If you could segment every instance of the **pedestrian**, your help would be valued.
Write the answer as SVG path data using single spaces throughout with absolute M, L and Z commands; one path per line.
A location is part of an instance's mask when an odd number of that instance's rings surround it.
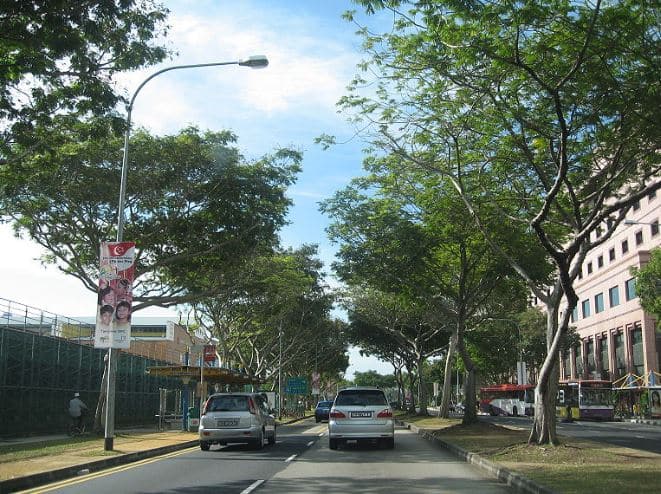
M 84 415 L 88 409 L 87 405 L 80 399 L 80 394 L 76 391 L 73 398 L 69 402 L 69 414 L 72 419 L 73 425 L 79 429 L 81 429 Z

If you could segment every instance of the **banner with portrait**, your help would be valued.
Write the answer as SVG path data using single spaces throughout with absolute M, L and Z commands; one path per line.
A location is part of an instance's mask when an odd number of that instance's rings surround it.
M 130 348 L 132 297 L 132 288 L 135 272 L 135 242 L 102 242 L 100 248 L 100 270 L 94 347 L 99 348 Z

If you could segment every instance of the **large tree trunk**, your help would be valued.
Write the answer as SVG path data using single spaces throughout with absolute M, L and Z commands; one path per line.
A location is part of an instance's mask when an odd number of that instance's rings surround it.
M 421 354 L 417 355 L 418 375 L 418 400 L 419 408 L 418 415 L 424 416 L 428 415 L 427 406 L 427 391 L 423 374 L 423 364 L 425 359 Z
M 415 379 L 412 370 L 412 365 L 407 365 L 407 370 L 409 382 L 409 390 L 411 398 L 409 406 L 407 410 L 410 414 L 415 414 L 415 406 L 416 398 L 415 400 L 416 395 L 413 391 L 415 388 Z
M 449 416 L 449 405 L 451 397 L 451 389 L 452 363 L 456 349 L 456 333 L 451 336 L 447 353 L 444 371 L 444 381 L 442 391 L 442 399 L 440 407 L 439 416 L 446 418 Z
M 539 380 L 535 392 L 534 419 L 528 443 L 541 445 L 548 444 L 555 445 L 559 444 L 556 431 L 556 420 L 555 405 L 559 372 L 558 357 L 559 343 L 562 333 L 562 326 L 558 327 L 558 304 L 555 300 L 547 305 L 547 344 L 548 352 L 539 374 Z
M 470 356 L 465 346 L 464 338 L 463 338 L 465 327 L 462 319 L 460 319 L 457 328 L 457 350 L 462 359 L 464 366 L 466 370 L 465 374 L 464 393 L 464 415 L 462 421 L 463 424 L 471 424 L 477 422 L 477 415 L 475 403 L 475 384 L 476 380 L 475 375 L 475 365 Z

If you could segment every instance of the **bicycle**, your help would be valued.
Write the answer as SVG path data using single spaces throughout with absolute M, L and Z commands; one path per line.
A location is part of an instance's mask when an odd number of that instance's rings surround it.
M 71 422 L 68 431 L 68 435 L 73 437 L 84 434 L 86 432 L 85 413 L 79 417 L 71 417 Z

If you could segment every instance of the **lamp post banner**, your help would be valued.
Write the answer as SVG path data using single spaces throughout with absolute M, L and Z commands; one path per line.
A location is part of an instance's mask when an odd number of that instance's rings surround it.
M 135 242 L 102 242 L 100 248 L 100 270 L 95 336 L 94 347 L 99 348 L 129 348 L 130 344 L 132 297 L 132 287 L 135 271 Z

